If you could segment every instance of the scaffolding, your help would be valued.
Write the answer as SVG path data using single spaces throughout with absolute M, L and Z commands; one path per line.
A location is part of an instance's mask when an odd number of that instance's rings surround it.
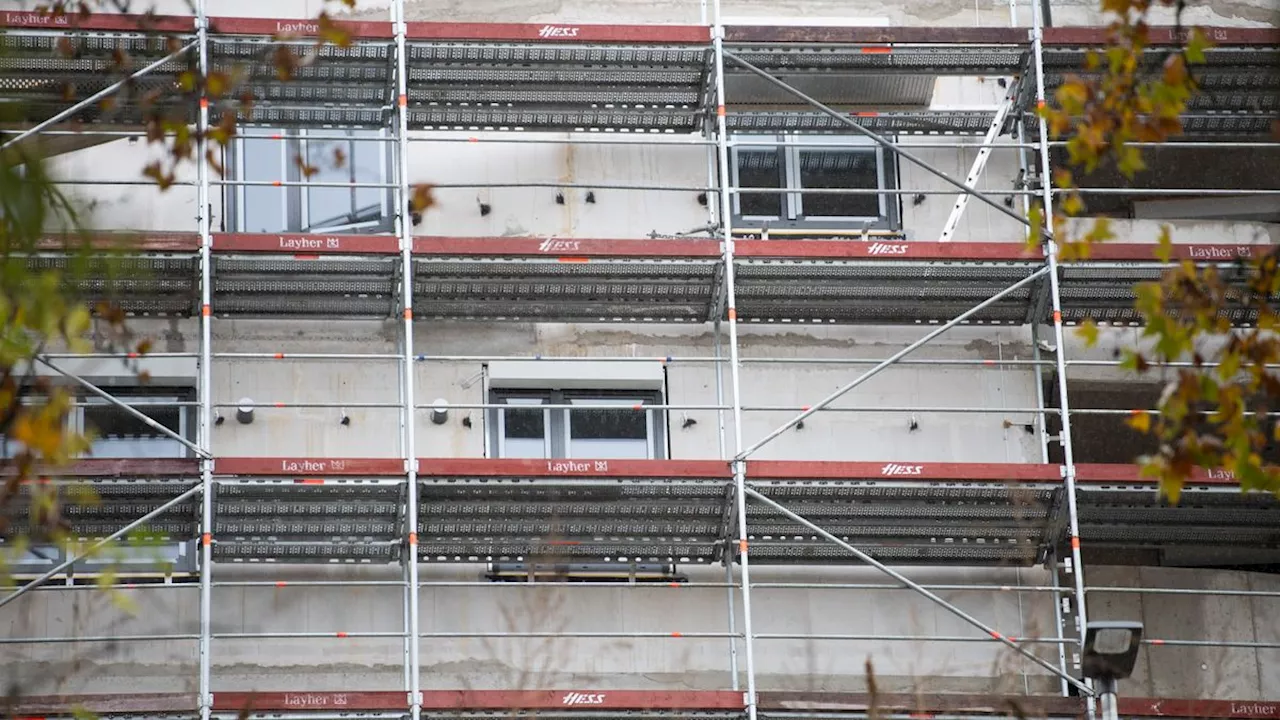
M 1060 679 L 1062 697 L 1018 697 L 1022 713 L 1074 718 L 1092 706 L 1076 670 L 1088 595 L 1111 592 L 1177 594 L 1191 589 L 1090 587 L 1083 552 L 1100 561 L 1177 546 L 1280 557 L 1280 504 L 1244 493 L 1222 472 L 1198 475 L 1178 508 L 1159 506 L 1135 467 L 1074 462 L 1069 404 L 1066 327 L 1089 318 L 1117 325 L 1136 324 L 1132 286 L 1163 271 L 1147 244 L 1108 243 L 1086 260 L 1061 266 L 1052 239 L 1034 252 L 1015 242 L 955 242 L 950 238 L 967 205 L 979 202 L 1025 225 L 1022 213 L 976 186 L 992 149 L 1014 149 L 1024 165 L 1025 189 L 997 194 L 1052 204 L 1050 139 L 1032 110 L 1105 39 L 1104 29 L 1043 27 L 1036 2 L 1030 28 L 785 27 L 725 25 L 716 2 L 709 23 L 690 26 L 420 23 L 405 20 L 404 0 L 394 0 L 391 22 L 342 22 L 352 45 L 326 48 L 290 82 L 279 82 L 262 50 L 319 32 L 303 21 L 212 17 L 201 0 L 195 18 L 98 15 L 86 20 L 0 12 L 9 69 L 24 81 L 5 86 L 5 98 L 24 102 L 30 126 L 4 142 L 140 135 L 141 110 L 130 100 L 105 111 L 95 102 L 126 85 L 105 79 L 103 54 L 118 47 L 146 64 L 128 79 L 133 91 L 169 87 L 192 57 L 203 72 L 243 62 L 256 102 L 255 121 L 293 128 L 381 128 L 393 150 L 394 233 L 314 236 L 218 232 L 211 223 L 211 192 L 254 182 L 214 179 L 203 162 L 196 177 L 198 228 L 142 237 L 123 259 L 146 276 L 125 283 L 124 310 L 138 316 L 199 318 L 199 429 L 190 460 L 83 460 L 65 473 L 98 487 L 105 501 L 75 518 L 75 531 L 86 538 L 113 539 L 142 524 L 185 544 L 198 574 L 198 633 L 109 638 L 115 641 L 183 640 L 199 644 L 198 690 L 192 694 L 29 698 L 18 707 L 21 715 L 62 715 L 75 702 L 105 715 L 221 718 L 251 706 L 254 716 L 478 718 L 512 710 L 570 717 L 828 718 L 865 717 L 956 717 L 1008 713 L 1007 699 L 969 695 L 879 695 L 758 691 L 755 662 L 760 644 L 791 637 L 754 630 L 752 593 L 816 587 L 917 592 L 980 632 L 935 641 L 1000 643 Z M 415 370 L 421 363 L 495 361 L 499 355 L 438 356 L 413 344 L 416 321 L 695 323 L 715 328 L 715 356 L 653 359 L 714 367 L 717 393 L 720 440 L 720 460 L 607 460 L 561 463 L 513 459 L 417 457 L 417 417 L 434 409 L 415 395 Z M 550 550 L 569 561 L 725 566 L 728 594 L 728 632 L 558 632 L 565 637 L 689 637 L 727 642 L 731 689 L 702 691 L 422 690 L 422 641 L 477 633 L 423 632 L 419 624 L 422 565 L 521 560 Z M 710 238 L 421 237 L 410 222 L 409 152 L 420 131 L 437 131 L 431 142 L 664 143 L 706 147 L 708 186 L 581 185 L 708 194 Z M 817 412 L 851 412 L 832 403 L 893 365 L 1027 367 L 1057 376 L 1058 407 L 1032 407 L 1040 464 L 757 460 L 759 449 Z M 734 228 L 730 149 L 751 146 L 742 135 L 856 133 L 948 184 L 948 190 L 868 192 L 957 195 L 952 215 L 936 243 L 865 230 L 801 237 L 765 227 Z M 399 458 L 224 457 L 213 444 L 213 426 L 234 403 L 214 399 L 212 365 L 219 360 L 377 360 L 397 368 L 398 403 L 262 403 L 260 408 L 368 407 L 398 414 Z M 214 640 L 331 638 L 403 638 L 405 683 L 402 692 L 214 692 Z M 921 328 L 922 338 L 886 359 L 818 359 L 864 371 L 809 407 L 748 406 L 740 370 L 751 363 L 805 363 L 801 358 L 742 358 L 738 331 L 743 326 L 894 325 Z M 1280 31 L 1210 27 L 1213 48 L 1185 122 L 1186 147 L 1268 147 L 1280 74 Z M 402 631 L 216 633 L 211 619 L 215 587 L 386 586 L 404 592 Z M 987 587 L 921 585 L 894 566 L 1054 567 L 1054 585 L 999 588 L 1053 596 L 1057 628 L 1053 637 L 1019 638 L 982 622 L 937 593 Z M 223 353 L 214 351 L 213 325 L 221 320 L 303 318 L 400 319 L 397 354 Z M 1049 327 L 1053 358 L 972 362 L 915 358 L 912 352 L 961 325 Z M 938 77 L 977 74 L 1014 78 L 999 109 L 847 110 L 858 97 L 928 97 Z M 219 563 L 319 563 L 401 565 L 401 581 L 215 582 Z M 1266 718 L 1278 703 L 1126 698 L 1119 712 L 1132 716 Z M 752 583 L 751 568 L 856 563 L 884 571 L 884 584 Z M 981 138 L 981 152 L 963 183 L 930 166 L 913 148 L 959 147 L 954 138 Z M 1177 258 L 1230 266 L 1258 251 L 1257 245 L 1176 245 Z M 755 411 L 792 413 L 791 419 L 760 440 L 744 437 L 743 415 Z M 204 98 L 185 115 L 200 131 L 199 158 L 222 111 Z M 1279 643 L 1148 638 L 1147 645 L 1277 648 Z M 69 555 L 16 592 L 0 598 L 0 608 L 75 565 Z M 41 362 L 107 401 L 125 404 L 48 356 Z M 809 635 L 818 640 L 912 641 L 904 636 Z M 76 60 L 49 59 L 64 36 L 80 44 Z M 107 638 L 0 638 L 5 646 Z M 1179 40 L 1171 28 L 1152 29 L 1156 48 Z M 65 82 L 87 99 L 65 107 Z M 46 268 L 64 262 L 52 252 L 31 261 Z M 940 406 L 916 411 L 967 413 L 982 409 Z M 1051 464 L 1047 448 L 1056 439 L 1065 459 Z M 568 133 L 560 140 L 520 137 L 531 132 Z M 85 124 L 73 132 L 52 129 L 67 119 Z M 1279 592 L 1203 591 L 1277 598 Z M 489 400 L 450 408 L 494 409 Z M 1237 326 L 1257 320 L 1234 308 Z

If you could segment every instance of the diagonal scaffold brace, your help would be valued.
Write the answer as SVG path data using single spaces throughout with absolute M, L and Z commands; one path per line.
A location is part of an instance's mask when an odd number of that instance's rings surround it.
M 195 47 L 196 42 L 192 41 L 166 56 L 132 73 L 126 77 L 114 83 L 30 128 L 23 130 L 0 145 L 0 150 L 6 149 L 70 117 L 80 111 L 120 90 L 130 82 L 142 77 L 176 59 Z
M 80 553 L 75 553 L 58 565 L 24 585 L 16 591 L 0 600 L 0 608 L 42 585 L 53 577 L 127 533 L 157 517 L 193 496 L 203 492 L 203 485 L 196 484 L 182 493 L 122 527 L 111 534 L 97 541 Z
M 1027 276 L 951 319 L 874 366 L 854 380 L 838 389 L 749 447 L 738 453 L 734 459 L 738 461 L 744 460 L 791 428 L 889 367 L 902 358 L 927 344 L 939 336 L 1012 293 L 1032 283 L 1049 272 L 1049 267 L 1041 267 Z
M 802 100 L 818 110 L 870 139 L 889 151 L 929 172 L 964 193 L 975 198 L 1029 228 L 1031 224 L 1027 218 L 1006 207 L 1000 202 L 971 186 L 958 181 L 909 151 L 898 146 L 886 138 L 868 129 L 849 117 L 783 81 L 727 50 L 721 51 L 724 57 L 782 90 Z
M 75 382 L 96 395 L 106 400 L 142 422 L 152 429 L 178 442 L 204 459 L 211 459 L 211 455 L 204 449 L 170 429 L 162 425 L 140 411 L 76 374 L 69 372 L 55 365 L 41 356 L 34 359 L 54 371 Z
M 979 628 L 993 639 L 1000 642 L 1075 687 L 1087 696 L 1094 696 L 1093 690 L 1079 680 L 1021 646 L 1016 642 L 917 583 L 825 530 L 816 524 L 793 512 L 749 486 L 744 489 L 747 495 L 767 505 L 792 520 L 806 527 L 849 552 L 863 562 L 892 577 L 904 586 L 917 592 L 973 626 Z

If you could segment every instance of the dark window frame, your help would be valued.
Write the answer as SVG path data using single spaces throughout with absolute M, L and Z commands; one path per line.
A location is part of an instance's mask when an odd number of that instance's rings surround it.
M 786 229 L 859 229 L 896 231 L 901 228 L 900 195 L 882 191 L 898 189 L 898 173 L 896 157 L 868 139 L 857 136 L 817 136 L 788 134 L 784 135 L 739 135 L 734 138 L 750 144 L 732 147 L 730 160 L 732 184 L 739 190 L 732 197 L 732 218 L 735 226 Z M 802 177 L 803 163 L 802 154 L 815 153 L 864 155 L 875 157 L 878 194 L 857 195 L 851 194 L 828 196 L 830 203 L 846 198 L 852 203 L 871 197 L 878 199 L 879 211 L 874 215 L 815 215 L 805 212 L 805 201 L 812 202 L 822 194 L 798 192 L 772 193 L 765 194 L 745 192 L 741 181 L 746 157 L 773 155 L 779 171 L 776 186 L 756 185 L 790 191 L 807 189 Z M 743 198 L 763 204 L 767 197 L 778 197 L 780 215 L 742 213 Z

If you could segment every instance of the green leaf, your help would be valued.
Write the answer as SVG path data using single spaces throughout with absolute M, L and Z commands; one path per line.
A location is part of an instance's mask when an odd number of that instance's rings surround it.
M 1211 45 L 1201 28 L 1192 28 L 1191 35 L 1186 45 L 1185 49 L 1187 61 L 1193 64 L 1202 64 L 1206 62 L 1206 57 L 1205 52 Z

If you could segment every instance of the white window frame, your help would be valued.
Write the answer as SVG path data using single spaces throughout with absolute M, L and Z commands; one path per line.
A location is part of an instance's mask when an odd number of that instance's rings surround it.
M 861 136 L 780 134 L 776 135 L 735 135 L 733 139 L 746 141 L 748 146 L 733 146 L 730 161 L 733 186 L 738 190 L 731 197 L 734 224 L 749 226 L 766 226 L 772 228 L 825 228 L 837 229 L 860 228 L 898 230 L 899 226 L 899 195 L 881 192 L 877 197 L 880 210 L 879 216 L 806 216 L 804 212 L 804 197 L 813 193 L 781 192 L 782 216 L 742 215 L 740 199 L 744 191 L 740 181 L 740 152 L 778 151 L 782 161 L 782 190 L 804 190 L 800 177 L 800 154 L 805 151 L 826 150 L 835 152 L 869 150 L 875 154 L 877 166 L 877 184 L 881 191 L 897 189 L 897 176 L 893 164 L 895 159 L 876 143 L 868 138 Z
M 656 389 L 567 389 L 491 388 L 489 392 L 489 403 L 528 408 L 540 405 L 617 405 L 628 408 L 637 405 L 663 404 L 666 392 Z M 543 410 L 544 426 L 544 456 L 548 459 L 574 459 L 570 418 L 571 408 L 547 408 Z M 645 459 L 664 459 L 668 457 L 666 422 L 667 413 L 661 409 L 645 409 L 646 447 Z M 491 435 L 489 444 L 496 458 L 507 458 L 506 415 L 504 408 L 493 407 L 486 415 Z M 639 459 L 635 458 L 601 458 L 580 456 L 575 459 Z
M 246 180 L 243 170 L 246 166 L 245 147 L 247 140 L 283 135 L 286 139 L 273 141 L 280 151 L 280 179 L 289 182 L 306 182 L 295 163 L 298 156 L 307 157 L 309 142 L 328 143 L 337 142 L 332 140 L 308 140 L 311 135 L 330 137 L 341 134 L 350 134 L 352 142 L 366 141 L 379 147 L 376 179 L 369 181 L 386 185 L 392 174 L 390 144 L 385 142 L 388 131 L 384 128 L 370 131 L 363 129 L 322 128 L 317 130 L 254 126 L 241 128 L 233 142 L 230 157 L 229 177 L 236 182 Z M 381 195 L 379 219 L 370 221 L 312 227 L 312 209 L 307 185 L 279 187 L 284 199 L 280 207 L 282 232 L 306 234 L 370 234 L 391 232 L 394 226 L 392 189 L 387 187 L 373 188 Z M 246 193 L 249 187 L 235 184 L 226 195 L 233 209 L 228 215 L 233 221 L 230 232 L 258 232 L 257 228 L 246 228 Z M 348 168 L 356 161 L 348 150 Z M 369 137 L 356 136 L 357 131 L 368 133 Z

